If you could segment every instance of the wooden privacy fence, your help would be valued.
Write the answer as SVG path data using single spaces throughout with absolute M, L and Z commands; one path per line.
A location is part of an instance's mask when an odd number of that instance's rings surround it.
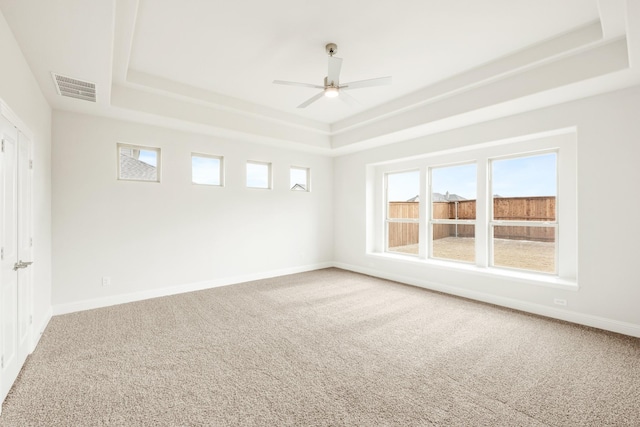
M 541 197 L 526 197 L 494 198 L 494 220 L 539 221 L 554 221 L 556 210 L 556 198 L 551 195 Z M 555 241 L 555 229 L 551 227 L 500 226 L 495 228 L 493 235 L 497 238 L 518 240 Z M 476 200 L 464 200 L 460 201 L 433 202 L 433 213 L 435 219 L 456 219 L 467 220 L 476 218 Z M 404 246 L 418 243 L 419 232 L 417 223 L 397 223 L 391 222 L 388 229 L 389 237 L 389 247 Z M 452 236 L 463 237 L 474 237 L 475 232 L 473 225 L 437 224 L 434 227 L 434 240 Z M 419 202 L 389 202 L 389 218 L 419 219 Z
M 388 224 L 388 243 L 389 247 L 393 247 L 409 245 L 418 243 L 419 233 L 419 227 L 417 223 L 401 223 L 393 222 Z M 419 218 L 419 202 L 389 202 L 389 218 L 415 219 Z

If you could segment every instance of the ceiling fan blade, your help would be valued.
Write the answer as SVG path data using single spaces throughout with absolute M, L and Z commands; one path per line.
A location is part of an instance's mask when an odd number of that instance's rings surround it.
M 305 83 L 301 83 L 288 81 L 274 80 L 273 83 L 276 84 L 294 86 L 302 87 L 306 87 L 320 89 L 324 89 L 324 86 L 316 85 Z
M 328 59 L 328 67 L 327 82 L 330 86 L 333 81 L 333 84 L 337 86 L 339 83 L 339 78 L 341 67 L 342 62 L 342 58 L 330 56 Z
M 324 91 L 322 91 L 312 97 L 298 106 L 297 108 L 305 108 L 312 103 L 324 96 Z
M 392 81 L 392 77 L 388 76 L 389 77 L 383 77 L 353 82 L 347 83 L 340 85 L 340 90 L 350 90 L 362 88 L 367 87 L 387 85 L 390 85 Z
M 347 104 L 352 107 L 361 105 L 360 102 L 355 99 L 355 98 L 344 91 L 340 91 L 339 98 Z

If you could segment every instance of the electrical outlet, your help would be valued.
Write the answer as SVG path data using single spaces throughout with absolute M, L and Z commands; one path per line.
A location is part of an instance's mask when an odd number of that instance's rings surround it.
M 102 279 L 102 286 L 110 286 L 111 284 L 111 278 L 107 276 L 103 276 Z
M 566 299 L 556 298 L 554 300 L 554 304 L 562 306 L 567 306 L 567 301 Z

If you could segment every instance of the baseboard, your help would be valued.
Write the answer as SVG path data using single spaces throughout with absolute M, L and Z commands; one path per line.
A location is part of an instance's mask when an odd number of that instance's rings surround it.
M 130 293 L 68 303 L 58 304 L 53 306 L 53 315 L 58 315 L 110 306 L 149 299 L 202 290 L 231 285 L 246 282 L 299 273 L 332 267 L 332 262 L 320 263 L 245 275 L 228 277 L 207 281 L 197 282 Z
M 30 352 L 31 353 L 34 351 L 40 340 L 53 315 L 53 310 L 51 306 L 45 313 L 45 316 L 43 320 L 40 324 L 37 329 L 32 330 L 32 340 Z
M 493 304 L 530 313 L 614 332 L 636 337 L 640 337 L 640 325 L 568 310 L 556 308 L 509 298 L 437 283 L 406 276 L 388 273 L 380 270 L 337 262 L 332 263 L 338 268 L 411 285 Z
M 412 277 L 389 273 L 375 269 L 338 262 L 326 262 L 322 263 L 239 276 L 235 276 L 208 281 L 198 282 L 107 297 L 54 305 L 38 329 L 38 335 L 34 340 L 33 349 L 52 316 L 87 310 L 148 299 L 213 288 L 298 273 L 333 267 L 407 284 L 497 305 L 539 315 L 614 332 L 636 337 L 640 337 L 640 325 L 568 310 L 556 308 L 514 299 L 419 279 Z

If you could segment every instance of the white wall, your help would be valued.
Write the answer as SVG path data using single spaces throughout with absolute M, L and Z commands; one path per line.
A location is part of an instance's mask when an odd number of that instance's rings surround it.
M 325 266 L 332 261 L 332 159 L 328 157 L 164 129 L 151 126 L 57 111 L 53 114 L 53 229 L 54 267 L 53 304 L 57 313 L 161 294 L 169 287 L 207 286 Z M 162 151 L 161 183 L 120 181 L 116 179 L 116 146 L 118 142 L 160 147 Z M 225 156 L 225 188 L 191 185 L 191 151 Z M 247 189 L 245 183 L 246 160 L 273 162 L 274 190 Z M 293 166 L 311 167 L 311 193 L 289 191 L 289 167 Z M 102 287 L 102 275 L 111 277 L 111 286 Z
M 50 316 L 51 302 L 51 185 L 51 109 L 43 95 L 3 15 L 0 13 L 0 52 L 1 62 L 0 97 L 33 134 L 34 176 L 33 188 L 34 236 L 33 290 L 34 302 L 33 320 L 35 337 L 46 325 Z
M 640 181 L 640 86 L 629 89 L 556 106 L 337 158 L 334 165 L 334 255 L 337 265 L 354 270 L 555 317 L 630 334 L 640 336 L 640 276 L 638 269 L 640 250 L 640 223 L 634 215 L 640 211 L 638 188 Z M 578 164 L 578 291 L 556 289 L 429 265 L 425 263 L 400 261 L 366 254 L 366 193 L 372 191 L 366 180 L 367 164 L 526 135 L 577 126 Z M 565 298 L 569 305 L 563 309 L 552 303 L 554 298 Z

